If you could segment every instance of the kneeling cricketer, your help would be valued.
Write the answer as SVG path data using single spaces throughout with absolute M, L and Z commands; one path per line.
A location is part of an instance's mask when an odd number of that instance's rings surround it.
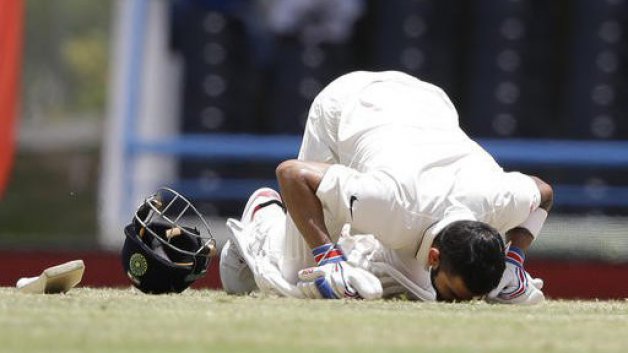
M 553 195 L 551 187 L 539 178 L 516 172 L 505 172 L 489 154 L 460 129 L 456 110 L 448 97 L 440 88 L 400 72 L 353 72 L 336 79 L 317 96 L 311 106 L 298 159 L 283 161 L 276 170 L 281 193 L 263 187 L 250 197 L 240 220 L 227 220 L 233 235 L 221 252 L 220 274 L 224 290 L 238 295 L 255 290 L 300 298 L 357 298 L 372 299 L 402 295 L 419 300 L 463 301 L 483 297 L 492 302 L 520 304 L 534 304 L 544 300 L 541 280 L 532 278 L 524 269 L 526 251 L 538 235 L 551 207 Z
M 251 195 L 239 220 L 229 218 L 227 225 L 232 234 L 220 253 L 220 275 L 224 291 L 231 294 L 245 294 L 255 290 L 289 297 L 334 299 L 349 298 L 375 299 L 402 296 L 414 300 L 463 301 L 478 298 L 497 303 L 534 304 L 544 300 L 541 280 L 532 278 L 524 268 L 526 252 L 540 232 L 552 204 L 552 188 L 539 178 L 516 172 L 505 172 L 491 156 L 460 129 L 456 110 L 447 96 L 440 88 L 400 72 L 353 72 L 336 79 L 318 95 L 311 106 L 298 159 L 283 162 L 275 169 L 282 194 L 269 188 L 259 189 Z M 127 236 L 123 253 L 123 265 L 134 285 L 147 293 L 180 292 L 205 273 L 216 246 L 206 222 L 185 198 L 168 188 L 170 202 L 154 196 L 147 199 L 125 230 Z M 185 200 L 182 213 L 193 208 L 194 217 L 182 217 L 171 204 L 174 200 Z M 200 226 L 181 226 L 181 219 L 202 219 Z

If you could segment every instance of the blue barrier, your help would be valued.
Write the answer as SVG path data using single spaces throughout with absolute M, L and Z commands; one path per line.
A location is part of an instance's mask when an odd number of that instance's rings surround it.
M 615 168 L 628 167 L 628 141 L 587 141 L 515 139 L 483 139 L 478 142 L 502 164 L 514 164 L 520 166 L 549 167 L 576 167 Z
M 161 139 L 157 141 L 130 141 L 131 153 L 145 153 L 163 155 L 170 155 L 193 158 L 199 158 L 217 160 L 276 162 L 296 157 L 300 146 L 301 136 L 289 135 L 261 135 L 239 134 L 214 134 L 196 135 L 191 134 L 178 137 Z
M 613 168 L 628 167 L 628 141 L 585 141 L 513 139 L 481 139 L 477 142 L 496 158 L 502 164 L 522 166 L 549 167 L 592 167 Z M 147 153 L 211 159 L 232 160 L 250 160 L 264 162 L 275 162 L 296 157 L 302 136 L 292 135 L 215 134 L 187 135 L 179 137 L 165 138 L 158 141 L 130 141 L 131 152 Z
M 296 157 L 302 136 L 290 135 L 208 134 L 210 135 L 188 135 L 151 141 L 134 140 L 130 142 L 129 151 L 135 154 L 152 154 L 204 159 L 211 161 L 251 161 L 263 163 L 278 163 L 283 160 Z M 503 139 L 482 139 L 478 142 L 497 159 L 502 165 L 522 167 L 583 168 L 606 168 L 611 169 L 628 168 L 628 142 L 620 141 L 578 141 Z M 183 180 L 175 185 L 182 193 L 213 200 L 234 200 L 245 199 L 257 188 L 263 186 L 277 187 L 275 179 L 214 179 Z M 615 186 L 555 185 L 555 205 L 582 207 L 628 207 L 628 187 Z

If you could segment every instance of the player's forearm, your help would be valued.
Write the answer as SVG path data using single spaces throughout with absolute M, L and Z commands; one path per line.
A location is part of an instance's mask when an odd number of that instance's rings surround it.
M 510 246 L 516 247 L 526 252 L 534 240 L 534 238 L 530 232 L 526 228 L 517 227 L 510 230 L 506 233 L 506 238 L 507 242 L 510 242 Z
M 506 237 L 512 246 L 519 248 L 526 252 L 538 234 L 553 204 L 553 190 L 550 185 L 539 178 L 531 175 L 531 177 L 537 185 L 541 198 L 538 211 L 533 211 L 533 213 L 521 226 L 513 228 L 506 233 Z M 545 212 L 543 216 L 534 214 L 534 212 L 539 212 L 540 211 Z
M 322 206 L 320 201 L 316 195 L 316 191 L 325 172 L 329 166 L 328 164 L 290 160 L 282 163 L 277 167 L 276 172 L 284 203 L 295 224 L 310 247 L 314 248 L 331 242 L 328 232 L 325 225 Z

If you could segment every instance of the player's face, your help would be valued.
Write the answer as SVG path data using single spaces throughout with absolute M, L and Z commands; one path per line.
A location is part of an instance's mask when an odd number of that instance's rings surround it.
M 437 293 L 437 301 L 465 301 L 473 299 L 474 295 L 469 291 L 461 277 L 448 274 L 444 271 L 441 271 L 437 268 L 431 272 L 432 283 Z

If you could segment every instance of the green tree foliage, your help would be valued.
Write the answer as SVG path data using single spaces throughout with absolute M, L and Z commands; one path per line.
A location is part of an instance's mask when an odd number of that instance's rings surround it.
M 54 1 L 26 0 L 22 106 L 24 119 L 65 119 L 81 117 L 99 117 L 103 115 L 106 98 L 111 12 L 113 1 L 56 0 Z

